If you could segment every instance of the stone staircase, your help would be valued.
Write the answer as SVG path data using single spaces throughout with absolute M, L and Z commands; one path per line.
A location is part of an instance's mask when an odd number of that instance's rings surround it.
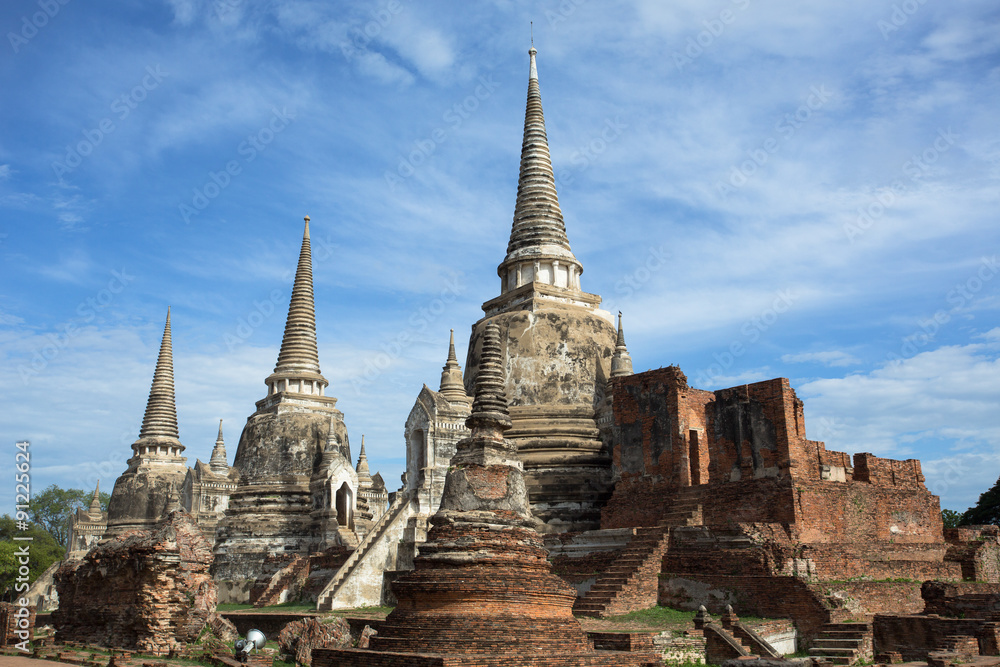
M 870 661 L 872 657 L 872 628 L 870 623 L 864 622 L 854 622 L 850 623 L 832 623 L 824 626 L 823 631 L 817 639 L 813 640 L 812 646 L 809 650 L 810 657 L 823 658 L 837 665 L 851 665 L 861 660 Z
M 252 605 L 256 608 L 273 605 L 288 601 L 288 597 L 295 592 L 286 593 L 296 580 L 304 577 L 309 566 L 309 556 L 297 556 L 287 565 L 282 568 L 272 576 L 265 590 Z M 281 594 L 286 594 L 284 600 Z
M 392 504 L 379 518 L 345 563 L 340 568 L 318 596 L 317 605 L 317 611 L 329 611 L 333 609 L 333 600 L 339 588 L 351 574 L 381 536 L 386 528 L 409 503 L 410 497 L 406 492 L 400 491 Z
M 635 535 L 608 570 L 600 574 L 593 585 L 584 596 L 575 601 L 573 610 L 575 614 L 597 618 L 647 608 L 656 604 L 658 595 L 658 576 L 661 570 L 663 557 L 668 545 L 670 532 L 673 527 L 701 525 L 702 517 L 699 487 L 685 487 L 680 490 L 671 508 L 655 527 L 637 527 Z

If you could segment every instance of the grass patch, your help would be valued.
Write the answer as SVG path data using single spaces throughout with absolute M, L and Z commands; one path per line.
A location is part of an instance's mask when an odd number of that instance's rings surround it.
M 658 626 L 692 623 L 696 611 L 684 611 L 662 606 L 655 606 L 645 609 L 635 611 L 620 615 L 608 616 L 605 620 L 616 623 L 635 622 Z
M 217 612 L 254 611 L 261 613 L 316 613 L 315 604 L 296 602 L 288 602 L 285 603 L 257 608 L 250 604 L 221 604 L 217 605 Z
M 384 619 L 387 615 L 393 611 L 394 607 L 390 606 L 363 606 L 353 608 L 332 610 L 332 614 L 340 616 L 347 616 L 361 618 L 371 618 Z

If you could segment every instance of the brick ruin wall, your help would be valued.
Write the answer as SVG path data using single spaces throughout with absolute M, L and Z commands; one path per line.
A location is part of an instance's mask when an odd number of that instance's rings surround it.
M 217 603 L 217 589 L 208 571 L 213 558 L 211 545 L 195 522 L 185 511 L 171 513 L 169 520 L 154 531 L 130 531 L 95 547 L 82 560 L 65 562 L 55 575 L 60 602 L 59 609 L 52 614 L 59 642 L 71 641 L 136 650 L 155 655 L 162 655 L 196 639 Z
M 975 638 L 980 655 L 1000 655 L 1000 624 L 979 619 L 940 618 L 935 616 L 915 615 L 876 615 L 873 620 L 874 648 L 876 654 L 895 652 L 900 654 L 903 661 L 926 661 L 930 652 L 947 649 L 957 636 Z
M 602 511 L 601 528 L 653 526 L 669 508 L 677 487 L 707 482 L 709 453 L 705 430 L 705 406 L 715 397 L 711 392 L 690 388 L 683 373 L 676 367 L 669 367 L 612 380 L 614 414 L 612 464 L 620 476 L 613 495 Z
M 927 581 L 923 583 L 921 593 L 925 605 L 923 614 L 933 614 L 948 617 L 993 619 L 1000 620 L 1000 584 L 981 582 L 960 582 L 952 583 L 936 581 Z
M 689 388 L 684 374 L 674 366 L 613 380 L 616 447 L 612 459 L 620 480 L 602 514 L 602 529 L 655 525 L 670 509 L 679 494 L 702 505 L 705 525 L 720 526 L 755 523 L 782 523 L 792 527 L 795 541 L 804 544 L 852 544 L 881 542 L 887 555 L 899 544 L 918 543 L 937 545 L 934 554 L 892 556 L 873 554 L 874 561 L 913 561 L 899 577 L 954 576 L 951 566 L 935 571 L 919 561 L 942 561 L 942 528 L 939 500 L 926 489 L 918 460 L 889 460 L 866 453 L 851 455 L 826 450 L 822 442 L 806 439 L 803 405 L 785 377 L 711 392 Z M 850 567 L 819 549 L 816 554 L 827 577 L 850 578 Z M 892 564 L 883 571 L 894 572 Z

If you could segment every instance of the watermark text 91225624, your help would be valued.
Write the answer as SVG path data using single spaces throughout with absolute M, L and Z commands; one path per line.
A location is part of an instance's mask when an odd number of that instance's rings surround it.
M 17 568 L 14 590 L 21 595 L 15 600 L 14 623 L 13 633 L 19 641 L 14 644 L 18 650 L 25 653 L 30 653 L 30 610 L 29 601 L 25 595 L 30 585 L 30 544 L 33 539 L 31 535 L 15 535 L 13 538 L 16 545 L 14 556 Z M 15 442 L 14 464 L 15 492 L 15 518 L 17 530 L 22 533 L 29 529 L 28 510 L 30 499 L 30 443 L 26 441 Z

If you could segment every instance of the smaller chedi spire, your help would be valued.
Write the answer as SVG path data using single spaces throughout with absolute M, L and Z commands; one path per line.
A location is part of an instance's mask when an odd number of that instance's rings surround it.
M 227 458 L 223 436 L 222 424 L 223 420 L 220 419 L 217 439 L 213 448 L 209 464 L 212 471 L 218 474 L 224 475 L 229 472 L 229 467 L 227 463 Z
M 363 434 L 362 437 L 360 451 L 358 462 L 356 468 L 360 486 L 363 481 L 371 482 L 371 478 L 368 460 L 366 455 L 365 442 L 365 437 Z
M 102 513 L 100 498 L 99 496 L 100 492 L 99 480 L 98 479 L 88 510 L 88 514 L 92 517 L 100 517 Z
M 329 383 L 321 373 L 318 356 L 309 224 L 310 220 L 308 214 L 304 218 L 305 224 L 301 248 L 282 342 L 274 372 L 265 380 L 271 394 L 286 392 L 310 394 L 322 396 Z
M 622 314 L 619 310 L 618 317 L 618 323 L 616 347 L 611 360 L 611 378 L 633 375 L 633 370 L 632 361 L 626 347 L 622 323 Z
M 470 437 L 460 442 L 452 465 L 466 464 L 489 465 L 506 465 L 522 470 L 522 463 L 517 457 L 516 446 L 513 441 L 504 440 L 504 432 L 512 427 L 505 391 L 499 328 L 493 321 L 485 326 L 479 370 L 475 382 L 475 393 L 471 414 L 466 420 L 466 425 L 471 431 Z
M 454 340 L 454 330 L 452 329 L 450 335 L 449 350 L 447 359 L 442 371 L 439 391 L 449 403 L 462 403 L 466 405 L 470 404 L 470 399 L 465 390 L 462 371 L 457 359 Z

